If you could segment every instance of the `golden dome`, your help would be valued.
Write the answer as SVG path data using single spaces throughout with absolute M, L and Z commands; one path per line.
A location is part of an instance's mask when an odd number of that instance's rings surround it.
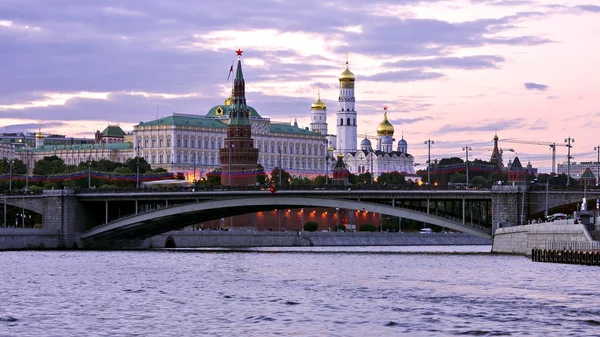
M 37 134 L 35 136 L 36 139 L 40 139 L 44 138 L 43 133 L 42 135 L 41 130 L 39 130 Z
M 318 95 L 318 99 L 313 104 L 312 102 L 311 109 L 314 110 L 326 110 L 326 105 L 322 100 L 321 102 L 320 96 L 320 92 Z
M 355 76 L 348 68 L 348 62 L 346 62 L 346 69 L 341 73 L 339 77 L 339 81 L 342 82 L 348 81 L 353 82 L 355 81 Z
M 387 111 L 385 111 L 384 114 L 384 119 L 379 125 L 377 128 L 377 135 L 380 136 L 393 136 L 394 132 L 394 128 L 392 124 L 388 121 L 387 115 Z

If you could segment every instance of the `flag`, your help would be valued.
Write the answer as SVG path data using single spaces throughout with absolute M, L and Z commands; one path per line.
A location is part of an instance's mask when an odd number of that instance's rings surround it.
M 227 81 L 229 80 L 230 76 L 233 71 L 233 62 L 232 65 L 231 65 L 227 79 Z

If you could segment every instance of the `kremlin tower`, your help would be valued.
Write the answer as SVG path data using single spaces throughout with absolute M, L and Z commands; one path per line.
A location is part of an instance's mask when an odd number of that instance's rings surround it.
M 250 110 L 246 103 L 245 92 L 245 82 L 243 76 L 241 62 L 242 51 L 238 49 L 237 53 L 238 59 L 236 74 L 233 84 L 233 98 L 230 104 L 229 119 L 229 123 L 226 129 L 226 137 L 224 141 L 225 147 L 220 149 L 221 177 L 221 184 L 225 186 L 245 186 L 257 184 L 256 172 L 259 150 L 253 146 L 254 142 L 251 136 Z
M 348 68 L 348 61 L 346 61 L 346 69 L 339 75 L 339 103 L 340 109 L 337 113 L 337 142 L 336 151 L 339 153 L 345 153 L 357 151 L 357 114 L 355 110 L 355 98 L 354 94 L 355 80 L 355 76 Z
M 490 163 L 494 164 L 499 168 L 503 168 L 503 164 L 502 157 L 500 151 L 498 147 L 498 137 L 496 133 L 493 139 L 494 145 L 490 160 Z

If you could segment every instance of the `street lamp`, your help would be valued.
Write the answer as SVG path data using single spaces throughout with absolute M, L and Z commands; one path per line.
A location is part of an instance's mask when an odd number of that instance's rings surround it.
M 566 146 L 568 150 L 567 161 L 567 181 L 566 185 L 569 186 L 570 184 L 570 161 L 573 157 L 570 155 L 571 151 L 571 147 L 572 147 L 571 143 L 576 141 L 575 140 L 574 138 L 569 137 L 563 141 L 568 144 Z
M 26 182 L 25 191 L 28 191 L 29 177 L 29 165 L 28 148 L 26 143 L 25 145 L 25 149 L 26 167 Z
M 282 188 L 282 151 L 281 147 L 278 147 L 279 151 L 279 188 Z
M 596 186 L 599 186 L 600 178 L 600 145 L 597 146 L 593 149 L 598 151 L 598 159 L 596 164 L 597 168 L 596 182 Z
M 3 204 L 4 210 L 4 220 L 3 218 L 4 224 L 5 229 L 7 226 L 7 203 L 6 194 L 6 190 L 3 190 L 3 196 L 4 206 Z
M 462 150 L 466 152 L 466 178 L 467 188 L 469 185 L 469 160 L 468 155 L 471 148 L 467 146 L 463 147 Z
M 431 151 L 431 145 L 434 144 L 434 141 L 430 139 L 429 139 L 423 143 L 427 145 L 428 145 L 428 162 L 427 160 L 428 165 L 427 167 L 428 179 L 427 184 L 430 185 L 430 181 L 431 161 L 431 155 L 430 157 Z
M 140 185 L 140 174 L 139 170 L 140 162 L 140 156 L 139 152 L 141 148 L 142 147 L 138 144 L 136 148 L 136 189 L 139 189 Z
M 12 172 L 14 161 L 14 159 L 11 159 L 9 162 L 9 191 L 12 191 Z
M 90 155 L 88 162 L 88 189 L 91 189 L 91 166 L 92 164 L 91 157 Z
M 228 154 L 228 186 L 231 186 L 231 169 L 232 153 L 234 146 L 234 144 L 230 143 Z
M 193 167 L 193 182 L 195 183 L 197 181 L 196 178 L 196 153 L 192 153 Z

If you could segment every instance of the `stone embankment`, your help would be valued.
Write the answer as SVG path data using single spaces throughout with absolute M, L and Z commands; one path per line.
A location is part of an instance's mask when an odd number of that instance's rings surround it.
M 554 246 L 560 246 L 560 249 L 570 249 L 571 246 L 575 245 L 579 246 L 593 243 L 593 240 L 588 231 L 582 224 L 549 222 L 551 223 L 545 223 L 510 227 L 500 228 L 495 231 L 493 241 L 492 252 L 499 253 L 526 255 L 531 255 L 533 249 L 547 249 Z
M 439 233 L 423 234 L 419 233 L 355 232 L 282 232 L 234 231 L 230 232 L 226 231 L 174 231 L 162 235 L 156 236 L 144 242 L 144 248 L 162 248 L 169 247 L 186 248 L 209 247 L 283 247 L 306 246 L 406 246 L 429 245 L 492 245 L 491 240 L 460 233 Z
M 78 247 L 84 249 L 146 249 L 172 247 L 181 248 L 205 248 L 278 247 L 311 246 L 413 246 L 426 245 L 430 246 L 439 245 L 492 245 L 491 240 L 481 238 L 461 233 L 438 233 L 424 234 L 418 233 L 322 232 L 273 232 L 251 231 L 195 231 L 181 230 L 167 233 L 143 240 L 132 240 L 101 242 L 95 242 L 94 246 Z M 0 230 L 0 250 L 39 249 L 56 249 L 64 247 L 58 234 L 50 230 L 7 228 Z

